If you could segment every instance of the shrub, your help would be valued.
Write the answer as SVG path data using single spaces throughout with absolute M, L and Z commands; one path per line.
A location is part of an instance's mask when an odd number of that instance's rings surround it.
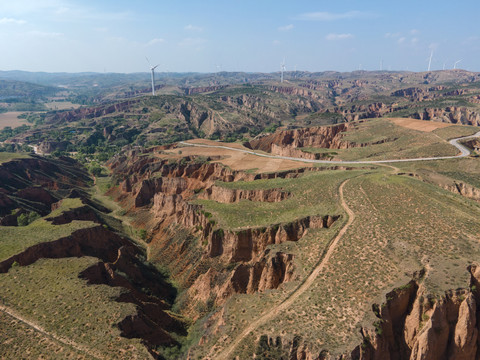
M 26 226 L 28 225 L 37 219 L 41 217 L 40 216 L 37 212 L 33 211 L 35 212 L 25 213 L 24 213 L 19 216 L 18 215 L 17 222 L 18 226 Z
M 101 175 L 102 171 L 102 169 L 99 165 L 95 164 L 92 164 L 89 170 L 92 175 L 97 176 L 97 177 Z

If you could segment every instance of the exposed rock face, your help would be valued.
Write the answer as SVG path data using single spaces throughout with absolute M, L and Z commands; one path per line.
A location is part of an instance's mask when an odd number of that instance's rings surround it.
M 80 276 L 88 280 L 89 284 L 105 284 L 110 286 L 123 287 L 125 290 L 116 301 L 131 303 L 137 305 L 137 314 L 126 316 L 118 325 L 121 331 L 121 335 L 128 338 L 141 338 L 153 353 L 156 346 L 163 345 L 178 345 L 177 341 L 172 337 L 171 333 L 186 336 L 186 324 L 177 318 L 171 315 L 168 311 L 175 296 L 175 290 L 155 271 L 147 268 L 137 257 L 134 247 L 123 246 L 118 249 L 117 259 L 113 262 L 100 262 L 82 272 Z M 149 293 L 145 293 L 142 289 L 148 289 Z
M 45 141 L 40 143 L 38 147 L 38 151 L 42 154 L 49 154 L 55 151 L 56 150 L 65 151 L 70 143 L 71 142 L 65 141 L 58 142 L 50 141 Z
M 443 185 L 442 187 L 449 191 L 460 194 L 461 195 L 474 200 L 480 201 L 480 189 L 476 188 L 469 184 L 457 181 L 454 181 L 453 185 Z
M 10 214 L 12 210 L 19 208 L 25 208 L 29 211 L 35 211 L 43 215 L 49 214 L 52 204 L 58 201 L 62 194 L 72 188 L 85 186 L 90 179 L 85 171 L 72 159 L 67 158 L 53 159 L 47 159 L 32 155 L 32 158 L 18 159 L 0 164 L 0 224 L 2 217 Z
M 215 185 L 216 181 L 228 182 L 261 178 L 296 176 L 303 171 L 255 175 L 230 170 L 217 163 L 197 162 L 195 158 L 189 158 L 177 163 L 169 163 L 154 157 L 133 155 L 133 161 L 127 165 L 121 156 L 110 164 L 116 176 L 124 178 L 117 189 L 113 189 L 111 193 L 129 207 L 132 212 L 142 211 L 144 223 L 150 230 L 150 235 L 147 240 L 170 268 L 175 276 L 181 277 L 183 284 L 190 289 L 187 295 L 192 303 L 212 301 L 218 304 L 222 303 L 235 292 L 250 293 L 267 289 L 274 289 L 293 278 L 294 268 L 293 255 L 283 253 L 269 254 L 268 246 L 301 239 L 308 229 L 329 228 L 339 217 L 334 215 L 310 216 L 287 223 L 277 224 L 262 228 L 247 229 L 236 231 L 218 228 L 211 215 L 203 210 L 202 206 L 189 203 L 189 199 L 197 197 L 228 203 L 233 203 L 241 200 L 275 202 L 283 201 L 291 195 L 279 189 L 252 190 L 230 189 Z M 211 264 L 218 264 L 212 270 Z
M 445 108 L 425 108 L 423 112 L 418 112 L 411 115 L 411 117 L 418 119 L 425 120 L 430 120 L 458 124 L 480 126 L 480 114 L 477 112 L 467 108 L 461 107 L 447 107 Z
M 137 313 L 129 316 L 119 322 L 118 326 L 122 331 L 121 335 L 130 338 L 141 338 L 149 349 L 155 356 L 155 347 L 159 345 L 175 345 L 179 343 L 170 334 L 175 333 L 182 336 L 186 336 L 186 324 L 182 321 L 168 313 L 176 294 L 175 290 L 155 268 L 150 268 L 139 259 L 140 251 L 128 240 L 123 238 L 99 225 L 91 228 L 77 230 L 68 236 L 54 241 L 37 244 L 20 253 L 0 262 L 0 272 L 7 272 L 15 262 L 20 266 L 27 266 L 42 258 L 57 258 L 90 256 L 100 258 L 101 262 L 88 268 L 81 273 L 80 277 L 87 279 L 90 284 L 105 284 L 110 286 L 121 287 L 125 289 L 116 301 L 132 303 L 137 306 Z
M 424 95 L 428 92 L 423 89 L 415 87 L 410 87 L 412 88 L 408 88 L 395 91 L 391 94 L 392 96 L 401 97 L 406 97 L 413 98 L 420 101 L 424 99 L 426 95 Z
M 70 223 L 74 220 L 89 221 L 99 223 L 101 222 L 99 218 L 95 212 L 91 207 L 85 205 L 85 206 L 80 207 L 69 210 L 63 212 L 59 215 L 55 217 L 46 218 L 47 221 L 51 221 L 52 225 L 60 225 Z
M 335 126 L 308 128 L 281 131 L 255 139 L 245 144 L 248 148 L 270 152 L 274 149 L 287 147 L 298 148 L 312 146 L 337 149 L 342 147 L 342 133 L 348 129 L 349 124 L 340 124 Z
M 41 187 L 29 187 L 24 189 L 18 190 L 15 195 L 20 198 L 26 200 L 33 202 L 43 203 L 44 205 L 48 206 L 52 204 L 57 201 L 55 197 L 50 193 L 46 190 Z
M 241 110 L 251 110 L 263 115 L 271 118 L 275 118 L 276 114 L 268 105 L 265 100 L 258 96 L 254 96 L 249 94 L 243 94 L 240 96 L 235 97 L 229 96 L 222 96 L 220 99 L 227 104 L 232 107 Z
M 56 123 L 70 122 L 77 121 L 84 119 L 90 119 L 103 116 L 117 112 L 124 112 L 128 110 L 132 105 L 136 104 L 141 100 L 127 100 L 129 101 L 124 101 L 113 104 L 99 106 L 97 107 L 82 107 L 74 110 L 63 112 L 59 112 L 53 115 L 54 116 L 49 120 Z
M 33 246 L 20 253 L 0 262 L 0 273 L 7 272 L 15 261 L 21 266 L 26 266 L 31 264 L 41 258 L 58 258 L 71 257 L 90 256 L 97 257 L 107 262 L 113 262 L 117 257 L 117 249 L 123 246 L 130 245 L 126 240 L 100 226 L 90 228 L 77 230 L 69 236 L 50 242 L 41 243 Z
M 392 96 L 409 98 L 412 101 L 423 101 L 430 100 L 447 96 L 455 96 L 462 95 L 468 93 L 467 89 L 458 89 L 450 91 L 444 93 L 440 93 L 440 91 L 444 90 L 445 86 L 440 85 L 427 88 L 412 87 L 395 91 L 391 94 Z
M 334 108 L 334 112 L 342 115 L 345 121 L 349 122 L 352 121 L 357 121 L 361 119 L 383 117 L 384 115 L 392 112 L 401 109 L 396 103 L 391 104 L 377 103 L 373 103 L 366 105 L 354 105 L 349 108 L 339 107 Z M 368 100 L 368 97 L 363 99 L 364 100 Z
M 480 272 L 476 266 L 471 266 L 471 289 L 459 289 L 447 292 L 441 298 L 435 298 L 427 294 L 425 288 L 414 281 L 410 282 L 407 286 L 393 291 L 387 295 L 387 302 L 380 307 L 374 305 L 374 311 L 379 319 L 375 326 L 377 330 L 361 329 L 365 342 L 351 353 L 352 358 L 363 359 L 410 359 L 414 360 L 427 359 L 437 360 L 446 359 L 454 359 L 471 360 L 478 359 L 478 345 L 480 341 L 478 317 L 479 301 L 479 292 L 476 287 L 480 278 Z
M 290 157 L 297 157 L 316 160 L 333 156 L 330 154 L 312 153 L 301 150 L 302 147 L 315 147 L 333 149 L 344 149 L 358 147 L 363 147 L 387 142 L 392 140 L 386 138 L 376 142 L 362 143 L 357 143 L 343 139 L 344 134 L 353 125 L 348 123 L 338 124 L 340 125 L 331 126 L 307 128 L 279 131 L 269 135 L 264 135 L 244 144 L 246 147 L 271 153 L 275 155 Z
M 307 343 L 299 336 L 294 335 L 293 338 L 287 339 L 277 336 L 275 339 L 266 335 L 261 335 L 258 341 L 255 353 L 256 358 L 275 359 L 304 360 L 332 360 L 332 359 L 327 351 L 322 351 L 319 355 L 315 354 L 310 351 L 310 345 Z
M 277 289 L 282 283 L 292 280 L 294 273 L 294 255 L 278 252 L 271 256 L 267 253 L 260 261 L 249 264 L 243 263 L 237 266 L 232 272 L 226 271 L 220 272 L 211 268 L 205 273 L 199 276 L 192 286 L 188 289 L 188 295 L 198 301 L 208 302 L 211 298 L 215 300 L 216 305 L 221 305 L 232 295 L 236 293 L 249 294 L 270 289 Z
M 291 86 L 288 87 L 272 86 L 269 89 L 269 90 L 280 93 L 289 95 L 293 95 L 307 97 L 315 99 L 317 99 L 321 96 L 309 90 Z
M 477 360 L 480 356 L 479 316 L 480 304 L 480 268 L 473 266 L 468 268 L 471 274 L 471 285 L 469 289 L 459 289 L 448 291 L 441 297 L 435 297 L 428 294 L 424 286 L 415 280 L 400 288 L 394 290 L 386 295 L 387 301 L 381 306 L 374 304 L 372 308 L 378 319 L 375 323 L 373 328 L 361 328 L 363 343 L 350 352 L 342 355 L 334 356 L 324 349 L 319 353 L 312 350 L 312 346 L 305 342 L 299 337 L 288 338 L 278 337 L 275 341 L 264 334 L 260 339 L 257 347 L 256 354 L 274 354 L 292 359 L 331 360 L 442 360 L 446 359 L 459 360 Z
M 231 189 L 213 185 L 212 187 L 206 189 L 200 196 L 200 198 L 212 200 L 223 203 L 233 203 L 242 200 L 246 200 L 266 202 L 279 202 L 288 198 L 290 194 L 279 189 L 253 190 Z
M 477 138 L 473 138 L 475 139 L 466 140 L 468 141 L 463 142 L 463 144 L 473 150 L 475 150 L 480 149 L 480 140 Z
M 226 261 L 232 262 L 258 260 L 268 245 L 282 243 L 288 241 L 297 241 L 304 236 L 305 232 L 310 228 L 314 229 L 319 228 L 330 227 L 338 218 L 338 216 L 311 216 L 285 224 L 278 224 L 263 228 L 251 228 L 239 231 L 230 231 L 212 232 L 208 239 L 208 254 L 213 257 L 218 256 L 222 256 Z

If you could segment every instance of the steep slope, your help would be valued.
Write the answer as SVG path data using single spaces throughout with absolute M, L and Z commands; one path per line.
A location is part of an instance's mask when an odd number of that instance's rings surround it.
M 116 232 L 108 225 L 116 223 L 105 213 L 106 209 L 90 199 L 88 192 L 91 181 L 87 173 L 72 160 L 64 159 L 48 159 L 36 156 L 4 162 L 0 166 L 3 193 L 6 199 L 11 199 L 11 207 L 22 206 L 15 214 L 33 209 L 48 215 L 29 224 L 3 225 L 0 234 L 0 275 L 2 283 L 0 310 L 4 316 L 16 318 L 35 331 L 50 337 L 55 345 L 72 347 L 89 358 L 163 358 L 161 354 L 165 349 L 179 344 L 179 340 L 187 335 L 187 325 L 184 319 L 170 311 L 176 296 L 176 290 L 159 270 L 145 261 L 145 251 L 131 240 Z M 1 355 L 18 356 L 17 346 L 7 351 L 2 344 L 0 351 Z M 26 350 L 45 355 L 38 347 L 31 343 Z M 14 344 L 24 343 L 21 335 L 17 334 Z M 75 313 L 74 322 L 70 321 L 71 312 Z M 95 305 L 100 313 L 93 316 Z M 34 282 L 27 287 L 17 282 L 29 283 Z M 56 267 L 67 271 L 51 271 Z M 85 294 L 83 299 L 74 294 Z M 60 308 L 63 315 L 57 317 Z M 94 335 L 100 331 L 102 336 Z
M 150 251 L 150 259 L 160 261 L 168 266 L 175 279 L 188 290 L 184 294 L 184 310 L 196 317 L 194 309 L 200 303 L 208 303 L 212 306 L 219 306 L 236 293 L 253 293 L 278 288 L 282 283 L 290 281 L 294 275 L 295 264 L 293 255 L 279 251 L 270 251 L 270 245 L 299 241 L 311 229 L 328 229 L 337 221 L 339 215 L 312 215 L 294 218 L 289 221 L 259 227 L 233 228 L 217 223 L 216 219 L 198 201 L 214 204 L 257 203 L 278 204 L 291 198 L 291 194 L 280 189 L 232 189 L 217 185 L 219 181 L 231 183 L 242 181 L 254 182 L 256 178 L 261 179 L 263 174 L 251 174 L 231 170 L 218 163 L 211 162 L 206 159 L 185 157 L 175 162 L 163 158 L 161 151 L 155 149 L 148 151 L 134 151 L 114 159 L 109 165 L 115 177 L 122 180 L 117 188 L 110 190 L 110 194 L 120 201 L 139 226 L 146 227 Z M 271 174 L 266 178 L 276 177 Z M 288 173 L 282 173 L 283 178 Z

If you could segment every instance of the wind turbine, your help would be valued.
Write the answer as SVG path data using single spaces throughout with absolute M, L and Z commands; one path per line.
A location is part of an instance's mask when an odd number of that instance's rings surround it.
M 146 56 L 146 59 L 148 63 L 150 66 L 151 74 L 152 92 L 152 96 L 155 96 L 155 69 L 161 64 L 158 64 L 154 66 L 152 66 L 148 58 Z
M 280 64 L 281 66 L 281 83 L 283 83 L 284 79 L 284 71 L 286 71 L 285 62 L 285 58 L 284 58 L 282 63 Z
M 459 59 L 461 60 L 457 60 L 454 64 L 454 68 L 452 69 L 456 69 L 457 64 L 461 62 L 463 59 Z
M 431 54 L 429 59 L 428 70 L 429 72 L 431 69 L 431 64 L 433 55 L 433 51 L 432 49 Z

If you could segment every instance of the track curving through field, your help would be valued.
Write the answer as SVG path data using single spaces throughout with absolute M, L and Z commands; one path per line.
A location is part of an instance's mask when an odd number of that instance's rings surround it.
M 215 359 L 230 359 L 233 352 L 242 341 L 251 333 L 259 327 L 277 316 L 278 314 L 287 309 L 294 304 L 298 297 L 305 293 L 310 287 L 329 261 L 339 242 L 355 220 L 355 213 L 350 209 L 346 203 L 343 192 L 344 186 L 348 183 L 349 179 L 347 179 L 339 186 L 339 195 L 340 203 L 342 207 L 348 215 L 348 220 L 328 246 L 322 257 L 310 274 L 282 303 L 269 310 L 247 326 L 240 334 L 236 336 L 228 346 L 220 353 L 214 356 Z
M 82 353 L 86 354 L 91 357 L 95 359 L 101 359 L 106 358 L 101 354 L 97 353 L 96 351 L 89 348 L 83 345 L 77 343 L 70 339 L 64 338 L 46 330 L 42 327 L 34 322 L 29 320 L 22 316 L 12 309 L 0 304 L 0 311 L 30 327 L 36 331 L 57 341 Z

